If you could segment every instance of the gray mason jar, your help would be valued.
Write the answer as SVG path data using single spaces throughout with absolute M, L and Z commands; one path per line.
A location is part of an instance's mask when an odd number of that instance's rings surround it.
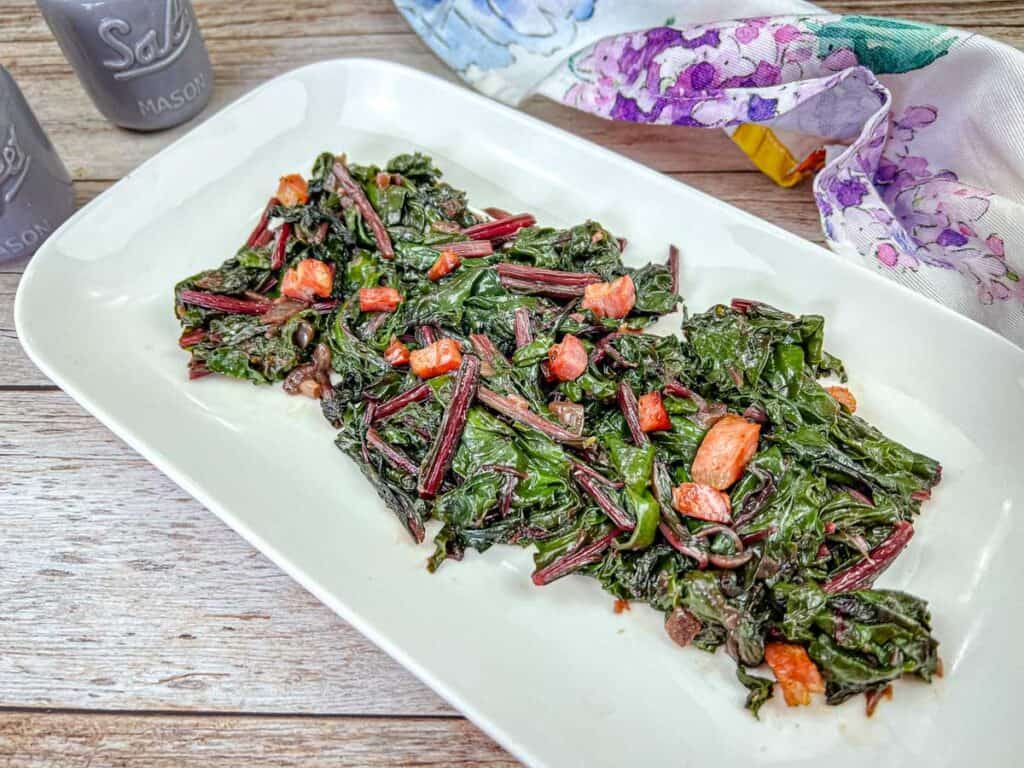
M 0 66 L 0 262 L 31 256 L 49 235 L 73 213 L 73 191 L 70 176 L 47 136 L 36 119 L 18 86 L 6 69 Z
M 143 131 L 161 130 L 187 121 L 202 111 L 209 101 L 213 86 L 213 76 L 208 54 L 190 0 L 37 0 L 38 5 L 61 47 L 96 106 L 108 120 L 122 127 Z

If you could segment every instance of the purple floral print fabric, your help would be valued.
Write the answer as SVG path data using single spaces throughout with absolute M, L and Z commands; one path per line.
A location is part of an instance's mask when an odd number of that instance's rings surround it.
M 834 250 L 942 302 L 1024 346 L 1024 141 L 1024 54 L 993 41 L 943 27 L 879 18 L 808 13 L 693 23 L 667 18 L 665 23 L 628 32 L 629 3 L 607 0 L 531 2 L 464 4 L 488 16 L 488 24 L 499 23 L 488 9 L 503 8 L 510 14 L 547 10 L 551 36 L 559 36 L 558 64 L 550 63 L 538 81 L 535 57 L 527 69 L 516 68 L 521 45 L 506 45 L 507 63 L 490 69 L 474 66 L 461 72 L 473 84 L 497 95 L 537 91 L 579 109 L 612 120 L 734 130 L 742 124 L 767 126 L 799 158 L 824 148 L 825 164 L 812 183 L 826 241 Z M 699 16 L 711 8 L 688 8 Z M 540 43 L 531 37 L 534 58 Z M 538 15 L 529 16 L 536 32 Z M 403 0 L 424 5 L 429 0 Z

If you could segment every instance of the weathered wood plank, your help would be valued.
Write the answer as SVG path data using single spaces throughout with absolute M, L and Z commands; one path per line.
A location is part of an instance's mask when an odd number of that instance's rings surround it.
M 18 340 L 14 324 L 13 314 L 15 294 L 20 275 L 12 271 L 24 269 L 25 260 L 18 260 L 5 265 L 5 272 L 0 272 L 0 387 L 11 386 L 44 386 L 50 384 L 49 380 L 28 360 Z
M 390 0 L 304 0 L 300 3 L 281 3 L 274 0 L 247 0 L 244 4 L 233 0 L 192 0 L 199 19 L 204 37 L 211 43 L 218 40 L 248 37 L 266 40 L 278 37 L 345 37 L 394 32 L 406 32 L 409 28 Z M 0 29 L 0 42 L 29 41 L 43 42 L 52 40 L 49 30 L 40 15 L 34 0 L 4 0 L 4 23 Z
M 300 6 L 267 0 L 248 0 L 244 5 L 231 0 L 193 0 L 205 37 L 211 42 L 226 38 L 252 37 L 256 38 L 326 36 L 337 37 L 404 31 L 408 28 L 390 0 L 349 0 L 345 2 L 330 0 L 305 0 Z M 936 2 L 925 0 L 822 0 L 821 6 L 837 12 L 890 16 L 972 28 L 993 27 L 1013 28 L 1021 24 L 1021 6 L 1017 0 L 971 0 Z M 4 7 L 4 24 L 0 29 L 0 43 L 19 41 L 45 42 L 52 39 L 32 0 L 6 0 Z
M 460 719 L 419 719 L 264 717 L 60 714 L 0 712 L 0 764 L 12 768 L 58 765 L 67 768 L 144 765 L 148 768 L 236 768 L 241 765 L 309 768 L 357 766 L 361 768 L 384 768 L 388 766 L 458 766 L 462 768 L 510 768 L 518 764 L 470 723 Z
M 819 5 L 839 13 L 887 16 L 974 30 L 993 37 L 1000 37 L 1000 29 L 1008 31 L 1015 36 L 1020 34 L 1019 28 L 1024 22 L 1024 9 L 1018 0 L 947 0 L 943 3 L 930 0 L 825 0 Z
M 5 527 L 0 543 L 0 686 L 3 706 L 419 715 L 452 714 L 440 699 L 341 620 L 59 391 L 0 393 L 0 507 Z

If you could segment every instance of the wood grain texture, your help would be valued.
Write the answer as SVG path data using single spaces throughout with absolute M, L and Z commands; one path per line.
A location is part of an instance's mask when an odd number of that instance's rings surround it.
M 998 38 L 1000 29 L 1020 30 L 1024 23 L 1021 5 L 1018 0 L 947 0 L 943 2 L 933 2 L 929 0 L 826 0 L 820 5 L 838 13 L 889 16 L 923 22 L 957 27 L 978 31 Z
M 381 33 L 409 33 L 409 27 L 395 10 L 391 0 L 303 0 L 297 3 L 283 4 L 270 0 L 248 0 L 244 4 L 233 0 L 192 0 L 201 22 L 204 35 L 208 41 L 244 38 L 269 39 L 277 37 L 348 37 Z M 818 4 L 834 12 L 890 16 L 974 29 L 992 28 L 1018 29 L 1023 25 L 1019 0 L 946 0 L 942 2 L 927 0 L 824 0 Z M 0 42 L 48 42 L 52 39 L 32 0 L 4 0 L 4 23 L 0 29 Z
M 24 357 L 13 331 L 13 295 L 26 262 L 0 264 L 0 512 L 5 528 L 0 540 L 0 765 L 123 766 L 513 765 L 509 757 L 432 693 L 320 604 L 59 391 Z M 456 79 L 408 28 L 389 0 L 246 0 L 194 0 L 215 67 L 216 91 L 203 120 L 255 86 L 287 69 L 339 56 L 379 57 Z M 14 74 L 76 179 L 76 201 L 82 205 L 196 124 L 157 134 L 130 133 L 110 126 L 92 106 L 30 0 L 2 0 L 0 61 Z M 525 111 L 639 161 L 817 242 L 822 235 L 808 185 L 789 191 L 775 187 L 719 132 L 611 123 L 541 99 L 526 102 Z M 823 3 L 834 11 L 902 17 L 965 28 L 1024 48 L 1024 4 L 1017 0 L 846 0 Z
M 219 36 L 239 37 L 237 30 L 253 30 L 256 34 L 321 35 L 332 36 L 386 31 L 406 32 L 409 28 L 395 11 L 391 0 L 362 0 L 343 2 L 335 0 L 302 0 L 301 5 L 282 6 L 271 0 L 249 0 L 242 9 L 235 0 L 192 0 L 204 24 L 204 33 L 211 22 L 220 31 Z M 969 27 L 996 26 L 1017 27 L 1024 26 L 1021 4 L 1016 0 L 825 0 L 821 0 L 820 6 L 836 13 L 852 13 L 918 19 L 931 23 Z M 14 4 L 31 9 L 31 2 L 17 0 Z M 268 31 L 265 19 L 274 20 L 274 29 Z M 218 36 L 218 32 L 207 32 L 210 37 Z M 309 19 L 316 19 L 315 26 L 308 23 Z
M 193 5 L 201 22 L 202 31 L 207 42 L 245 38 L 269 39 L 287 37 L 352 37 L 384 33 L 412 34 L 410 28 L 389 0 L 301 0 L 291 3 L 280 3 L 273 0 L 193 0 Z M 34 0 L 4 0 L 4 23 L 0 29 L 0 42 L 53 42 L 49 30 L 39 14 Z
M 14 300 L 19 274 L 0 273 L 0 388 L 15 386 L 44 386 L 50 383 L 27 358 L 19 343 L 15 329 L 13 317 Z M 23 260 L 10 264 L 11 268 L 20 268 L 24 266 Z
M 237 768 L 241 766 L 285 768 L 383 768 L 393 766 L 481 768 L 508 768 L 517 764 L 468 722 L 458 719 L 304 718 L 260 717 L 186 717 L 162 715 L 93 715 L 82 713 L 14 713 L 0 713 L 0 763 L 7 768 L 47 766 L 82 768 L 141 766 L 148 768 Z

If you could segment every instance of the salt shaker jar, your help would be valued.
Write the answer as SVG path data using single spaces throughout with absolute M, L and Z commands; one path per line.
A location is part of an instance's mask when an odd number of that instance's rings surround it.
M 189 120 L 204 109 L 211 95 L 213 79 L 208 53 L 190 0 L 37 0 L 38 5 L 61 47 L 96 106 L 108 120 L 122 127 L 142 131 L 162 130 Z
M 73 194 L 70 176 L 11 75 L 0 65 L 0 262 L 29 256 L 73 213 Z

